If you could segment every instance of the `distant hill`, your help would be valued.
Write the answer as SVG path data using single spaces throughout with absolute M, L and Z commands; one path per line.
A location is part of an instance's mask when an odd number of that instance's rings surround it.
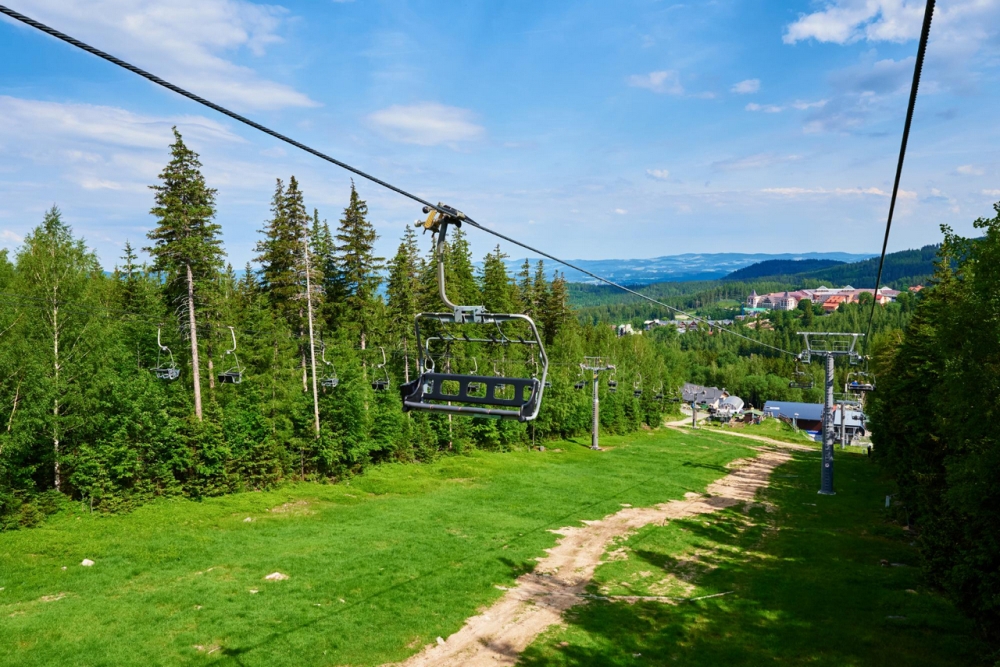
M 784 260 L 777 259 L 763 261 L 735 271 L 725 276 L 722 280 L 733 281 L 747 281 L 772 276 L 790 276 L 829 268 L 846 264 L 846 262 L 829 259 L 816 259 Z
M 878 271 L 879 257 L 819 268 L 809 268 L 801 262 L 762 262 L 729 274 L 725 280 L 763 280 L 795 283 L 802 286 L 813 286 L 823 283 L 838 287 L 850 285 L 856 288 L 873 288 Z M 914 284 L 926 282 L 934 271 L 934 263 L 940 244 L 933 244 L 917 249 L 901 251 L 887 254 L 882 276 L 882 285 L 897 285 L 903 282 Z
M 813 252 L 805 253 L 691 253 L 642 259 L 570 260 L 575 264 L 598 275 L 623 284 L 640 285 L 667 282 L 718 280 L 735 271 L 753 264 L 773 260 L 834 260 L 838 262 L 855 262 L 870 257 L 870 254 L 857 254 L 838 252 Z M 549 279 L 555 271 L 563 272 L 568 282 L 594 283 L 593 278 L 546 260 L 545 267 Z M 523 259 L 508 259 L 506 263 L 509 271 L 514 274 L 520 270 Z M 537 260 L 531 259 L 532 265 Z

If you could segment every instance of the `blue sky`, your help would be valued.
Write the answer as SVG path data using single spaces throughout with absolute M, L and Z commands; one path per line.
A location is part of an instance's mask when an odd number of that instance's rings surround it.
M 649 0 L 516 2 L 298 1 L 264 4 L 241 0 L 3 0 L 6 4 L 433 201 L 444 201 L 512 236 L 564 256 L 577 258 L 650 257 L 690 252 L 876 252 L 880 248 L 924 2 L 894 0 L 659 2 Z M 110 268 L 127 238 L 139 246 L 152 223 L 150 185 L 166 161 L 172 124 L 201 155 L 208 182 L 219 190 L 219 214 L 231 262 L 240 267 L 250 258 L 277 178 L 299 177 L 309 204 L 334 224 L 347 200 L 350 175 L 17 23 L 1 21 L 0 37 L 0 247 L 14 248 L 54 202 Z M 964 232 L 1000 198 L 1000 40 L 1000 0 L 956 0 L 938 3 L 890 247 L 898 250 L 938 241 L 942 222 Z M 391 256 L 405 225 L 420 216 L 416 204 L 361 180 L 357 182 L 380 234 L 379 250 Z M 474 250 L 482 255 L 494 244 L 493 238 L 473 231 Z

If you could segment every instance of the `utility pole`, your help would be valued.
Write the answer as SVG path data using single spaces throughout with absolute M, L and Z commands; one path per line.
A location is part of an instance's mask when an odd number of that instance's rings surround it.
M 818 494 L 827 495 L 834 495 L 834 468 L 833 464 L 835 431 L 833 398 L 834 368 L 835 357 L 848 357 L 851 363 L 857 363 L 861 357 L 855 350 L 858 339 L 865 334 L 854 333 L 810 332 L 798 332 L 804 337 L 806 349 L 799 355 L 799 360 L 805 363 L 810 363 L 811 357 L 816 356 L 824 359 L 826 372 L 825 381 L 825 394 L 822 432 L 823 436 L 821 478 L 821 488 Z
M 599 451 L 599 374 L 604 371 L 615 370 L 615 365 L 607 364 L 602 357 L 585 357 L 584 362 L 580 364 L 582 370 L 591 371 L 592 375 L 593 399 L 593 404 L 592 415 L 593 419 L 592 426 L 592 442 L 591 449 Z

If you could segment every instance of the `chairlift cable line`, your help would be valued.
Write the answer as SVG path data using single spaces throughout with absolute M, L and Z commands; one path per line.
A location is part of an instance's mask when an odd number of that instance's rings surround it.
M 445 215 L 453 214 L 454 210 L 430 202 L 418 196 L 326 154 L 167 81 L 155 75 L 1 4 L 0 13 L 125 69 L 156 84 L 279 140 L 302 150 Z M 600 276 L 550 254 L 539 250 L 489 228 L 466 216 L 462 220 L 482 231 L 586 275 L 594 279 L 679 314 L 683 314 L 695 321 L 701 322 L 763 347 L 792 356 L 794 353 L 715 324 Z M 928 0 L 929 4 L 933 4 L 933 0 Z
M 874 287 L 873 301 L 865 338 L 866 347 L 870 347 L 870 335 L 878 299 L 878 292 L 884 265 L 894 210 L 897 198 L 906 149 L 917 97 L 919 84 L 923 66 L 935 4 L 935 0 L 927 0 L 921 34 L 916 59 L 896 171 L 877 275 Z

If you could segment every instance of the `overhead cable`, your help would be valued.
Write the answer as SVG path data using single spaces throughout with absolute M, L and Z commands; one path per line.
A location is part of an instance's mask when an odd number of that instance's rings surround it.
M 452 210 L 432 203 L 414 194 L 402 189 L 258 123 L 182 88 L 144 70 L 1 4 L 0 13 L 125 69 L 163 87 L 277 139 L 326 161 L 443 214 L 450 214 Z M 539 250 L 493 230 L 467 217 L 464 221 L 481 230 L 588 276 L 594 279 L 677 313 L 685 315 L 696 321 L 701 322 L 760 346 L 782 353 L 794 356 L 792 352 L 763 342 L 684 311 L 574 265 L 553 255 Z
M 935 4 L 935 0 L 927 0 L 921 34 L 916 58 L 913 76 L 896 171 L 879 264 L 876 281 L 874 286 L 873 301 L 866 334 L 866 346 L 870 346 L 870 335 L 875 312 L 878 302 L 878 292 L 883 271 L 894 210 L 897 198 L 906 149 L 917 97 L 919 84 L 923 66 Z

